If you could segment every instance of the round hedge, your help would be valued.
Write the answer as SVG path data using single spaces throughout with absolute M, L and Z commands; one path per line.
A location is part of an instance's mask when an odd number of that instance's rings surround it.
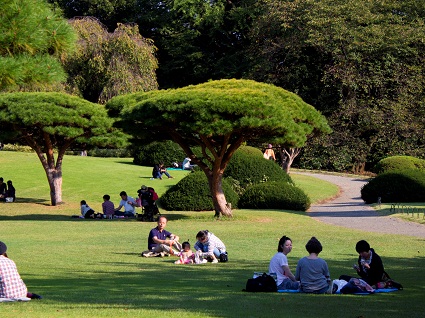
M 309 209 L 311 203 L 309 197 L 300 189 L 294 186 L 293 184 L 285 182 L 266 182 L 249 186 L 241 197 L 238 206 L 240 208 L 263 209 L 284 209 L 300 211 L 305 211 Z
M 147 145 L 140 147 L 138 151 L 135 153 L 133 162 L 136 164 L 146 166 L 152 166 L 161 162 L 162 162 L 169 167 L 174 162 L 178 163 L 183 161 L 186 155 L 179 145 L 169 140 L 159 142 L 155 141 Z
M 268 182 L 272 181 L 293 183 L 290 177 L 278 164 L 271 160 L 264 159 L 261 151 L 255 148 L 247 146 L 245 146 L 238 149 L 231 158 L 225 170 L 224 175 L 226 177 L 230 177 L 239 181 L 240 185 L 245 188 L 250 185 L 262 182 Z
M 380 174 L 388 172 L 392 172 L 397 171 L 415 169 L 425 171 L 425 160 L 410 156 L 393 156 L 381 160 L 376 164 L 373 170 L 375 173 Z
M 391 172 L 381 174 L 368 182 L 361 190 L 361 197 L 366 204 L 376 203 L 381 196 L 381 203 L 410 202 L 425 202 L 425 172 L 417 170 L 407 170 L 403 171 Z
M 206 176 L 202 171 L 198 171 L 189 174 L 168 190 L 166 192 L 159 200 L 159 205 L 166 210 L 173 211 L 207 211 L 214 210 L 214 208 L 208 183 Z M 232 207 L 237 207 L 238 203 L 238 196 L 224 178 L 222 183 L 223 191 L 226 197 L 227 202 L 232 204 Z

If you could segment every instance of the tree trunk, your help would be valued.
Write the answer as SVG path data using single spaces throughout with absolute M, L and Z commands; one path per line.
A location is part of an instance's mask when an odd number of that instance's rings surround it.
M 212 174 L 208 176 L 207 175 L 208 179 L 211 193 L 214 207 L 215 211 L 215 217 L 220 217 L 220 213 L 221 214 L 227 217 L 232 217 L 231 205 L 227 203 L 222 187 L 222 174 L 212 172 Z
M 289 174 L 290 168 L 294 160 L 299 154 L 301 150 L 300 148 L 290 148 L 288 149 L 284 148 L 280 148 L 279 151 L 280 151 L 280 155 L 282 159 L 282 169 L 285 170 L 286 173 Z
M 50 189 L 50 193 L 51 201 L 52 206 L 55 206 L 61 203 L 62 203 L 62 173 L 61 169 L 45 169 L 46 174 L 48 181 Z

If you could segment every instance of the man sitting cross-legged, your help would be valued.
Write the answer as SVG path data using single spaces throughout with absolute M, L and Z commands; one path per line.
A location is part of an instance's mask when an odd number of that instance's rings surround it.
M 179 242 L 179 237 L 169 232 L 165 229 L 167 222 L 167 218 L 163 216 L 158 218 L 157 226 L 150 231 L 148 239 L 148 251 L 143 252 L 141 256 L 147 257 L 158 256 L 173 255 L 178 253 L 181 249 L 181 245 Z M 178 251 L 174 251 L 172 247 L 176 248 Z

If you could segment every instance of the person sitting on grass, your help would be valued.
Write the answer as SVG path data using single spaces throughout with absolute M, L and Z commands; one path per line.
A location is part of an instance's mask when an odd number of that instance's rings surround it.
M 9 199 L 10 197 L 11 202 L 15 202 L 16 198 L 16 191 L 13 185 L 11 180 L 9 180 L 7 181 L 7 185 L 6 198 Z
M 42 299 L 42 296 L 32 293 L 27 292 L 27 287 L 21 278 L 17 269 L 16 265 L 13 260 L 9 259 L 7 253 L 7 247 L 5 243 L 0 241 L 0 298 L 15 299 L 31 298 L 32 299 Z
M 106 217 L 112 219 L 114 214 L 115 210 L 113 202 L 110 201 L 110 195 L 106 194 L 103 197 L 104 202 L 102 203 L 102 207 L 103 213 Z
M 85 200 L 83 200 L 80 202 L 81 208 L 81 213 L 83 217 L 87 219 L 90 218 L 92 219 L 97 218 L 101 219 L 103 217 L 102 213 L 97 213 L 87 204 Z
M 117 216 L 131 217 L 135 217 L 136 213 L 135 209 L 138 205 L 133 197 L 128 196 L 126 192 L 122 191 L 120 194 L 121 200 L 119 206 L 114 210 L 114 214 Z M 119 211 L 123 206 L 124 208 L 124 212 Z
M 317 256 L 322 250 L 322 246 L 320 242 L 316 237 L 312 237 L 307 243 L 305 247 L 309 254 L 309 256 L 300 259 L 297 265 L 295 277 L 296 280 L 300 281 L 300 291 L 306 293 L 323 294 L 327 292 L 329 288 L 330 280 L 330 276 L 328 267 L 327 262 Z
M 141 256 L 145 257 L 162 256 L 177 255 L 181 250 L 182 246 L 179 242 L 179 238 L 178 236 L 167 231 L 165 228 L 167 224 L 167 218 L 164 216 L 159 216 L 157 223 L 157 227 L 153 228 L 150 232 L 148 238 L 148 250 L 143 252 Z M 176 251 L 173 250 L 173 247 L 178 250 Z
M 364 240 L 361 240 L 357 242 L 355 249 L 359 255 L 357 264 L 353 266 L 359 276 L 368 284 L 373 287 L 378 287 L 379 283 L 383 281 L 389 275 L 385 272 L 383 263 L 381 258 L 370 246 L 368 242 Z M 353 277 L 348 275 L 341 275 L 339 279 L 344 280 L 348 282 Z
M 207 230 L 202 230 L 197 233 L 196 237 L 197 241 L 194 246 L 195 250 L 198 251 L 199 255 L 213 263 L 218 263 L 218 259 L 222 253 L 226 253 L 226 248 L 223 242 L 216 236 L 212 233 Z
M 277 252 L 272 258 L 269 265 L 269 273 L 276 273 L 277 277 L 277 286 L 278 290 L 298 290 L 300 285 L 298 281 L 296 280 L 289 267 L 287 258 L 287 254 L 291 252 L 292 248 L 292 241 L 288 236 L 284 236 L 279 240 Z
M 195 263 L 195 255 L 191 249 L 190 243 L 188 242 L 183 242 L 182 245 L 182 250 L 177 254 L 175 255 L 180 257 L 179 260 L 175 261 L 175 264 L 191 264 Z
M 1 176 L 0 179 L 0 201 L 5 201 L 6 199 L 7 186 L 5 182 L 4 184 L 4 180 Z
M 167 170 L 163 162 L 162 162 L 158 164 L 155 164 L 152 172 L 152 176 L 153 178 L 162 180 L 162 175 L 165 174 L 169 179 L 172 178 L 173 178 L 167 171 Z

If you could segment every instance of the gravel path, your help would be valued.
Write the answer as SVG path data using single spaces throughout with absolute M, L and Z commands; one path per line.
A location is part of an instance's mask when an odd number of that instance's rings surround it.
M 312 205 L 309 211 L 310 216 L 319 221 L 330 224 L 372 232 L 385 233 L 390 233 L 406 235 L 425 238 L 425 225 L 401 220 L 390 216 L 381 216 L 371 207 L 365 204 L 360 196 L 360 188 L 368 181 L 361 179 L 322 174 L 306 173 L 298 173 L 312 176 L 338 185 L 341 193 L 338 197 L 328 202 L 322 204 Z

